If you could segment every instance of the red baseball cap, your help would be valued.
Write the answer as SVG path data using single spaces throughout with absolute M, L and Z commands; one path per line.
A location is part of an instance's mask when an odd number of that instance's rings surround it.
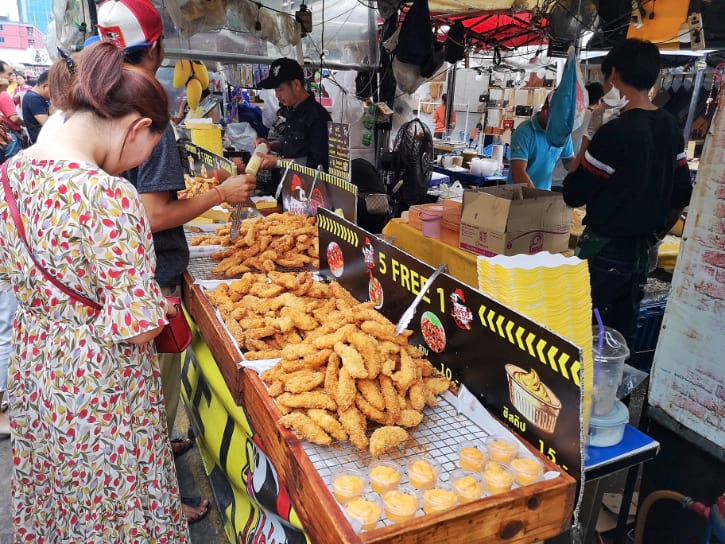
M 142 47 L 148 47 L 161 38 L 163 31 L 163 23 L 159 13 L 149 0 L 106 0 L 97 10 L 97 29 L 102 40 L 114 42 L 119 48 L 126 50 Z

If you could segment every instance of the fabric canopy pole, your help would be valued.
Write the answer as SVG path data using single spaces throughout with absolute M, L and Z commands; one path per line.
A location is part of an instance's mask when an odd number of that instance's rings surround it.
M 456 64 L 449 65 L 447 76 L 447 103 L 445 111 L 445 124 L 444 126 L 447 134 L 450 129 L 452 116 L 453 114 L 455 93 L 456 71 Z

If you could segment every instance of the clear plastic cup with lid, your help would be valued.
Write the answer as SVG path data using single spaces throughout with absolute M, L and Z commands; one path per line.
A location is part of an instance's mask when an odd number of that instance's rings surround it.
M 380 494 L 384 494 L 385 492 L 395 488 L 401 483 L 402 473 L 400 466 L 395 462 L 383 460 L 376 460 L 369 463 L 368 474 L 371 487 L 373 491 Z
M 458 463 L 460 468 L 464 470 L 475 471 L 481 471 L 488 458 L 487 448 L 483 442 L 475 440 L 462 440 L 458 442 Z
M 495 461 L 489 461 L 481 474 L 486 490 L 490 495 L 494 495 L 508 492 L 514 484 L 514 473 L 508 465 Z
M 429 489 L 434 487 L 440 473 L 441 467 L 436 461 L 429 457 L 425 456 L 416 456 L 409 461 L 408 468 L 408 480 L 411 486 L 417 489 Z
M 345 504 L 352 499 L 362 496 L 365 488 L 366 482 L 365 474 L 358 470 L 351 468 L 343 468 L 332 475 L 332 490 L 335 497 L 341 504 Z
M 474 501 L 482 497 L 484 493 L 484 487 L 480 471 L 469 471 L 460 469 L 456 469 L 450 473 L 450 480 L 452 489 L 458 494 L 460 503 L 465 503 Z
M 344 506 L 346 515 L 351 519 L 359 523 L 361 530 L 366 531 L 374 530 L 381 517 L 383 512 L 383 502 L 379 495 L 372 493 L 367 493 L 361 496 L 351 499 Z
M 517 456 L 519 448 L 519 444 L 514 438 L 504 435 L 494 435 L 487 438 L 486 445 L 490 460 L 502 463 L 508 463 Z
M 511 461 L 509 465 L 513 471 L 515 480 L 519 485 L 524 486 L 532 484 L 541 480 L 544 473 L 544 465 L 542 461 L 531 456 L 519 456 Z
M 622 380 L 624 365 L 629 356 L 630 351 L 622 334 L 616 330 L 609 327 L 601 329 L 597 326 L 593 326 L 593 332 L 594 386 L 592 398 L 592 411 L 595 416 L 602 416 L 611 412 L 617 399 L 616 393 Z
M 421 504 L 421 498 L 419 492 L 407 484 L 386 492 L 383 496 L 383 503 L 386 516 L 390 521 L 397 522 L 403 522 L 414 518 Z
M 424 513 L 428 514 L 445 511 L 454 507 L 458 504 L 459 500 L 458 494 L 453 489 L 450 484 L 443 484 L 439 482 L 434 488 L 423 490 L 421 493 Z

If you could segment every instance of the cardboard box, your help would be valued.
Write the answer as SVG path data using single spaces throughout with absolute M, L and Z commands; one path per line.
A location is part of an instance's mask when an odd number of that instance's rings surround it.
M 528 188 L 521 185 L 503 185 L 464 191 L 460 235 L 460 247 L 477 254 L 489 256 L 497 254 L 511 255 L 518 254 L 532 254 L 545 250 L 553 253 L 562 252 L 568 248 L 572 210 L 566 206 L 560 193 Z

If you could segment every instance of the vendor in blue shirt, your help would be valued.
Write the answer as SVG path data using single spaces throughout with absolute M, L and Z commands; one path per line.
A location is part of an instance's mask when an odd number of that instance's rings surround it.
M 539 112 L 520 124 L 513 133 L 510 148 L 510 166 L 507 183 L 518 183 L 544 190 L 551 190 L 553 172 L 558 159 L 561 158 L 564 167 L 568 169 L 569 165 L 574 158 L 571 136 L 567 137 L 565 144 L 560 147 L 553 146 L 548 142 L 546 134 L 549 112 L 549 102 L 550 94 Z

